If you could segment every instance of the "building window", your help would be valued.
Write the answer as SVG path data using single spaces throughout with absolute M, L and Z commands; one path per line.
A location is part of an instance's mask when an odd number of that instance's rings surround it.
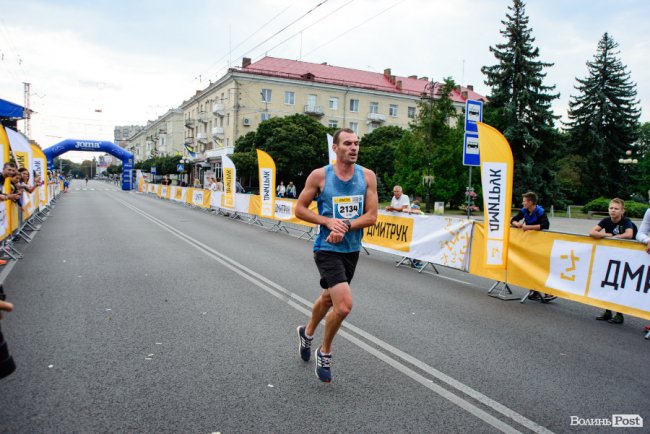
M 226 125 L 229 126 L 230 124 L 230 113 L 227 113 L 226 116 Z
M 413 119 L 416 117 L 416 107 L 408 107 L 408 115 L 407 113 L 408 118 Z
M 368 125 L 368 133 L 372 132 L 373 131 L 379 127 L 376 123 L 371 123 L 369 124 Z
M 261 92 L 261 97 L 262 102 L 269 103 L 271 102 L 272 94 L 272 90 L 270 89 L 262 89 Z
M 392 117 L 397 117 L 398 115 L 398 106 L 393 104 L 392 103 L 389 107 L 389 115 Z
M 328 127 L 333 128 L 338 128 L 338 121 L 336 120 L 329 120 L 328 125 Z
M 295 93 L 292 91 L 285 91 L 284 103 L 287 105 L 294 105 L 295 103 Z
M 379 110 L 379 104 L 376 102 L 371 102 L 370 105 L 370 113 L 372 113 L 377 114 Z
M 128 129 L 124 129 L 122 132 L 122 135 L 124 139 L 128 138 L 129 136 L 129 131 Z
M 349 128 L 358 136 L 358 123 L 356 122 L 350 122 L 349 124 Z
M 329 100 L 329 108 L 332 110 L 338 110 L 338 97 L 330 97 Z
M 264 112 L 262 113 L 261 114 L 261 121 L 264 121 L 270 119 L 271 117 L 270 113 Z
M 355 99 L 351 99 L 350 102 L 350 112 L 358 112 L 359 110 L 359 100 Z

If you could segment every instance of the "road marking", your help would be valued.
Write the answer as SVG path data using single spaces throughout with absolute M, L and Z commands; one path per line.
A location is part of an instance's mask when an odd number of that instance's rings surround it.
M 349 323 L 344 322 L 338 334 L 365 351 L 383 361 L 422 385 L 487 423 L 505 433 L 520 433 L 516 428 L 495 417 L 458 395 L 433 382 L 397 359 L 403 360 L 451 387 L 534 432 L 548 434 L 553 432 L 487 396 L 458 381 L 369 333 Z M 309 317 L 311 313 L 312 303 L 242 264 L 234 260 L 135 206 L 111 195 L 111 198 L 144 217 L 239 275 Z M 387 355 L 350 333 L 357 334 L 395 357 Z

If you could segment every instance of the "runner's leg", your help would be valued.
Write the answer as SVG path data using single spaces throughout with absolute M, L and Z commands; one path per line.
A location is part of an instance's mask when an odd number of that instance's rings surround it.
M 343 282 L 334 286 L 327 291 L 331 299 L 332 308 L 326 317 L 325 331 L 321 348 L 321 352 L 326 353 L 330 353 L 333 340 L 343 321 L 348 315 L 352 308 L 352 295 L 350 286 L 347 282 Z
M 312 310 L 312 315 L 310 320 L 306 327 L 305 332 L 308 336 L 313 336 L 317 327 L 322 320 L 326 315 L 328 311 L 332 305 L 332 301 L 330 296 L 328 290 L 324 290 L 314 304 Z

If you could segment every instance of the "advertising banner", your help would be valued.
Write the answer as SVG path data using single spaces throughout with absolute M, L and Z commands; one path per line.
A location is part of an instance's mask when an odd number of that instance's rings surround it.
M 192 205 L 203 208 L 210 208 L 210 190 L 208 190 L 189 188 L 188 202 Z
M 271 156 L 262 150 L 257 149 L 260 188 L 261 206 L 260 217 L 273 218 L 274 216 L 274 209 L 276 182 L 276 166 Z
M 0 240 L 5 238 L 10 234 L 9 213 L 7 212 L 8 206 L 8 201 L 0 201 Z M 0 124 L 0 167 L 4 167 L 4 164 L 9 161 L 9 140 L 4 127 Z M 5 181 L 4 185 L 0 185 L 0 189 L 4 192 L 8 190 L 11 181 L 8 177 Z
M 228 156 L 224 155 L 223 157 L 222 155 L 224 192 L 223 197 L 223 207 L 230 209 L 235 209 L 236 176 L 236 169 L 234 164 Z
M 182 202 L 186 202 L 186 194 L 187 188 L 176 186 L 171 186 L 170 191 L 170 199 L 175 201 Z
M 608 239 L 594 239 L 587 236 L 563 234 L 550 232 L 511 230 L 507 268 L 507 283 L 558 296 L 578 302 L 632 315 L 650 320 L 650 256 L 645 251 L 645 245 L 638 242 Z M 483 266 L 485 254 L 485 231 L 483 225 L 476 225 L 472 239 L 472 250 L 469 273 L 495 280 L 505 281 L 504 270 L 490 269 Z
M 484 258 L 484 267 L 505 269 L 507 261 L 508 240 L 510 229 L 510 220 L 512 197 L 513 167 L 513 159 L 510 147 L 506 139 L 496 129 L 477 121 L 479 147 L 481 158 L 480 164 L 484 206 L 484 226 L 486 234 L 485 243 L 485 250 L 487 254 Z
M 365 228 L 363 242 L 364 247 L 437 264 L 466 271 L 469 264 L 469 249 L 472 230 L 472 224 L 471 220 L 436 216 L 413 215 L 380 211 L 375 225 Z
M 329 163 L 333 165 L 336 163 L 336 155 L 333 149 L 333 136 L 329 134 L 327 134 L 328 152 L 329 159 Z

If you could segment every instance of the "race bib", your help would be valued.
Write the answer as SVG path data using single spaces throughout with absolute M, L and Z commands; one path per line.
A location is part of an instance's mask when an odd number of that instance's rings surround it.
M 363 213 L 363 195 L 356 195 L 354 196 L 341 196 L 333 197 L 333 217 L 339 219 L 354 219 L 360 217 Z

